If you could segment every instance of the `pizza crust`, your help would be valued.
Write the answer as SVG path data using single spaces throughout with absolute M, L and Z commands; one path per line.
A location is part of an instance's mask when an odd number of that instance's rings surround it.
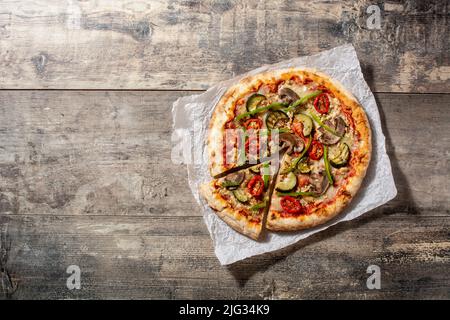
M 293 231 L 311 228 L 322 224 L 336 217 L 347 205 L 351 201 L 351 197 L 347 195 L 343 195 L 336 198 L 336 200 L 327 205 L 323 208 L 318 209 L 307 215 L 301 215 L 297 217 L 282 217 L 278 211 L 269 211 L 266 225 L 267 229 L 274 231 Z
M 221 99 L 214 110 L 210 124 L 207 140 L 210 174 L 215 177 L 231 169 L 223 166 L 222 155 L 224 128 L 226 123 L 234 117 L 234 105 L 235 101 L 258 85 L 272 80 L 283 79 L 288 79 L 295 75 L 301 75 L 309 78 L 319 85 L 323 85 L 328 89 L 345 105 L 351 109 L 353 120 L 360 139 L 357 147 L 359 158 L 353 167 L 354 173 L 351 177 L 346 178 L 346 184 L 340 187 L 337 195 L 330 201 L 321 204 L 319 208 L 307 215 L 301 215 L 297 217 L 281 217 L 278 211 L 269 211 L 266 223 L 266 228 L 275 231 L 292 231 L 311 228 L 324 223 L 337 216 L 348 205 L 359 189 L 366 173 L 371 157 L 372 148 L 370 124 L 363 109 L 354 96 L 339 83 L 328 76 L 313 69 L 290 68 L 282 70 L 270 71 L 253 76 L 246 77 L 230 88 Z M 238 216 L 227 204 L 225 200 L 219 198 L 210 187 L 203 185 L 199 191 L 221 218 L 236 230 L 256 239 L 261 232 L 261 228 L 250 227 L 243 221 L 242 216 Z
M 225 222 L 235 230 L 255 240 L 258 239 L 262 229 L 262 222 L 258 224 L 254 223 L 250 223 L 247 219 L 236 211 L 229 205 L 227 201 L 222 198 L 219 193 L 215 190 L 213 182 L 201 184 L 200 189 L 199 188 L 200 193 L 207 202 L 210 207 L 215 210 L 215 213 Z

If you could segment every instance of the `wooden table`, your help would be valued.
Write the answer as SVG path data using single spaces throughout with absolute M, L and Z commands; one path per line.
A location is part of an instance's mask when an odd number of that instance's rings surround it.
M 0 294 L 7 298 L 171 298 L 256 298 L 358 298 L 450 298 L 450 72 L 449 7 L 446 1 L 418 2 L 414 1 L 378 3 L 381 10 L 381 30 L 367 27 L 369 1 L 344 2 L 314 1 L 202 1 L 198 0 L 122 1 L 3 1 L 0 6 Z M 178 97 L 204 90 L 215 83 L 259 66 L 297 56 L 313 54 L 346 43 L 354 43 L 366 78 L 376 96 L 398 191 L 396 199 L 351 222 L 339 224 L 282 251 L 253 258 L 225 267 L 219 264 L 198 206 L 188 188 L 185 167 L 171 163 L 171 104 Z M 367 267 L 373 264 L 381 267 L 381 290 L 370 290 L 366 287 Z M 81 290 L 70 290 L 66 287 L 67 267 L 75 264 L 81 269 Z

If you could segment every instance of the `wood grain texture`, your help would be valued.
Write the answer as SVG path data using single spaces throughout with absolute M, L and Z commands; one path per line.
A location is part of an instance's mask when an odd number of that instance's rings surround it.
M 433 217 L 422 211 L 420 215 L 408 215 L 404 214 L 385 216 L 379 213 L 370 214 L 352 222 L 340 224 L 280 252 L 261 256 L 243 261 L 228 267 L 221 267 L 214 255 L 211 240 L 204 227 L 200 217 L 185 217 L 180 220 L 173 217 L 56 216 L 52 215 L 30 216 L 3 216 L 3 223 L 7 223 L 12 242 L 7 268 L 17 289 L 11 294 L 11 298 L 90 298 L 193 298 L 202 299 L 223 298 L 276 299 L 297 298 L 449 298 L 450 243 L 448 237 L 450 217 Z M 81 269 L 82 290 L 69 291 L 66 287 L 66 268 L 70 265 L 78 265 Z M 371 290 L 366 289 L 367 267 L 372 264 L 379 265 L 382 271 L 382 290 Z
M 405 1 L 401 3 L 389 1 L 381 5 L 382 21 L 380 30 L 369 30 L 366 21 L 369 16 L 365 9 L 374 2 L 366 0 L 339 2 L 318 0 L 312 1 L 289 1 L 285 0 L 267 1 L 214 0 L 152 1 L 55 1 L 39 0 L 23 2 L 4 0 L 0 9 L 0 88 L 23 89 L 55 88 L 66 89 L 204 89 L 212 84 L 262 65 L 293 57 L 311 54 L 346 43 L 353 43 L 361 61 L 365 76 L 373 91 L 386 92 L 450 92 L 450 65 L 449 14 L 447 1 Z
M 187 185 L 185 165 L 173 164 L 171 160 L 171 104 L 176 98 L 192 93 L 186 92 L 116 92 L 0 91 L 0 175 L 1 201 L 0 212 L 11 214 L 103 215 L 197 215 L 198 211 Z M 450 177 L 449 154 L 445 151 L 450 145 L 449 137 L 443 132 L 450 132 L 450 115 L 447 111 L 450 95 L 411 95 L 377 94 L 387 138 L 387 149 L 390 154 L 401 201 L 408 200 L 410 207 L 448 213 L 448 181 Z M 391 203 L 397 207 L 396 199 Z
M 399 195 L 396 199 L 352 222 L 340 224 L 282 251 L 249 259 L 227 267 L 221 267 L 213 253 L 213 247 L 197 205 L 188 188 L 185 168 L 170 161 L 171 144 L 170 105 L 177 98 L 192 92 L 167 92 L 0 91 L 0 240 L 2 294 L 11 298 L 320 298 L 450 298 L 450 278 L 448 271 L 450 264 L 450 204 L 448 183 L 450 172 L 449 137 L 442 132 L 450 132 L 449 94 L 376 94 Z M 65 285 L 66 269 L 72 263 L 82 268 L 82 291 L 68 291 Z M 382 290 L 366 290 L 366 267 L 375 263 L 382 268 Z

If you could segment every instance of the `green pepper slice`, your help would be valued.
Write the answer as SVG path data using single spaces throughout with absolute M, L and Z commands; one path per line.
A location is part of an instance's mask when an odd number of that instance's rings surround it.
M 243 113 L 239 115 L 234 119 L 237 121 L 239 121 L 244 118 L 248 116 L 251 116 L 258 113 L 266 111 L 270 109 L 274 109 L 274 110 L 282 108 L 287 106 L 287 103 L 277 102 L 275 102 L 266 106 L 257 108 L 247 112 Z
M 306 154 L 311 145 L 312 139 L 311 135 L 307 136 L 308 140 L 307 144 L 304 149 L 298 157 L 294 159 L 290 166 L 284 171 L 281 173 L 286 174 L 294 170 L 297 166 L 299 162 Z
M 324 146 L 324 153 L 323 157 L 324 161 L 325 169 L 327 177 L 331 185 L 335 184 L 334 183 L 334 180 L 332 175 L 329 161 L 328 156 L 328 146 Z
M 258 203 L 254 205 L 251 208 L 250 206 L 250 210 L 255 211 L 257 211 L 261 209 L 266 207 L 267 203 L 266 205 L 266 201 L 261 202 L 263 203 Z
M 303 104 L 307 102 L 308 100 L 317 96 L 321 94 L 323 92 L 319 90 L 317 91 L 315 91 L 301 98 L 296 101 L 290 106 L 286 109 L 285 108 L 285 112 L 294 111 L 298 106 Z
M 264 163 L 262 166 L 262 172 L 263 176 L 264 188 L 267 189 L 269 185 L 270 180 L 269 169 L 269 163 Z
M 280 196 L 290 196 L 294 197 L 305 196 L 313 196 L 311 197 L 320 196 L 317 193 L 313 192 L 277 192 L 277 195 Z
M 311 113 L 309 115 L 322 127 L 326 130 L 334 135 L 342 138 L 342 136 L 337 133 L 334 129 L 323 123 L 319 117 Z

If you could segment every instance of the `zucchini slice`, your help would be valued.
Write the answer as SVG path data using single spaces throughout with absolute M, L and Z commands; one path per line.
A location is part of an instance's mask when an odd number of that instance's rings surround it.
M 246 191 L 244 191 L 240 189 L 237 189 L 232 191 L 235 197 L 239 202 L 244 203 L 248 202 L 249 199 L 245 192 Z
M 266 98 L 264 95 L 260 94 L 252 94 L 247 100 L 246 104 L 246 108 L 248 112 L 255 110 L 262 101 L 266 99 Z
M 273 129 L 277 129 L 286 127 L 289 121 L 289 116 L 284 112 L 280 110 L 275 110 L 277 111 L 271 111 L 267 114 L 265 122 L 266 122 L 266 127 L 271 130 Z
M 350 150 L 349 146 L 345 143 L 339 143 L 339 144 L 329 149 L 329 157 L 330 163 L 333 167 L 338 168 L 345 166 L 348 162 L 350 154 Z
M 292 172 L 289 172 L 288 174 L 283 177 L 282 178 L 277 184 L 275 188 L 276 188 L 277 191 L 283 192 L 287 192 L 292 190 L 296 187 L 297 183 L 297 179 L 296 175 Z
M 308 158 L 304 157 L 305 158 L 301 158 L 301 160 L 297 162 L 297 163 L 296 167 L 299 172 L 303 174 L 306 174 L 311 172 L 311 168 L 308 163 Z
M 250 167 L 249 169 L 252 173 L 256 174 L 260 174 L 260 167 L 262 166 L 258 165 L 255 165 L 257 166 Z
M 301 122 L 303 126 L 303 134 L 305 137 L 309 135 L 311 132 L 313 128 L 313 123 L 312 119 L 308 116 L 300 113 L 295 115 L 295 120 Z

